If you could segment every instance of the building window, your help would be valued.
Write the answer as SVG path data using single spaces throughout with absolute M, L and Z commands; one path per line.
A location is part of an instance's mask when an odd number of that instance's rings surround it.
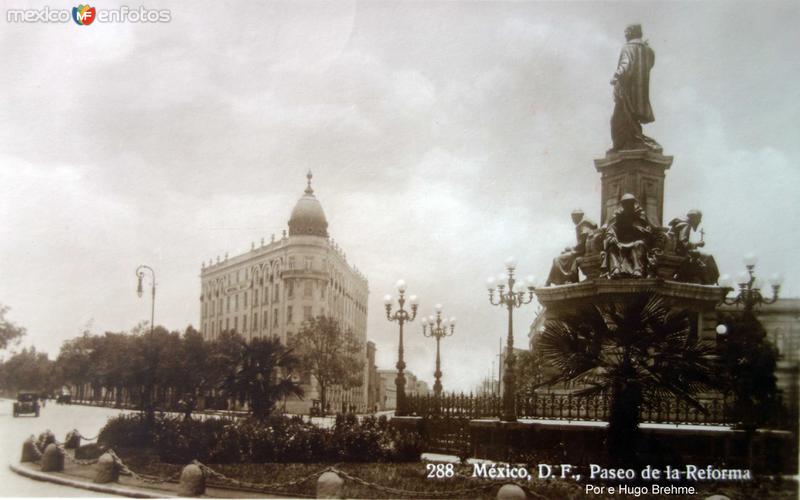
M 225 318 L 225 330 L 228 331 L 229 331 L 229 318 Z
M 245 333 L 247 330 L 247 315 L 243 315 L 242 318 L 243 319 L 242 324 L 242 329 Z
M 234 318 L 234 328 L 233 326 L 234 331 L 238 331 L 238 316 L 237 316 L 235 317 Z
M 320 297 L 321 299 L 325 299 L 327 285 L 323 284 L 320 288 Z
M 304 306 L 303 309 L 303 317 L 304 321 L 309 321 L 312 317 L 312 307 L 310 306 Z
M 248 293 L 246 290 L 244 293 L 244 308 L 247 308 L 248 302 Z
M 279 321 L 278 309 L 276 308 L 274 309 L 273 318 L 273 325 L 274 327 L 278 327 Z
M 266 311 L 263 314 L 263 320 L 262 318 L 263 325 L 263 329 L 267 329 L 269 325 L 268 322 L 268 315 Z
M 292 305 L 287 307 L 287 312 L 286 323 L 288 324 L 292 323 L 293 309 Z
M 313 296 L 313 282 L 309 280 L 304 283 L 304 293 L 303 291 L 304 298 L 312 298 Z
M 290 257 L 288 261 L 288 269 L 293 270 L 295 267 L 295 259 L 294 257 Z
M 226 305 L 226 312 L 230 312 L 231 308 L 231 297 L 229 296 L 227 296 Z
M 239 294 L 237 293 L 234 297 L 234 311 L 238 311 L 239 309 Z
M 280 284 L 278 283 L 276 283 L 274 287 L 274 291 L 273 302 L 277 302 L 279 299 L 279 288 Z
M 256 305 L 258 304 L 258 289 L 255 289 L 253 292 L 253 304 Z
M 287 298 L 292 299 L 294 295 L 294 282 L 292 281 L 288 281 L 287 284 Z
M 305 269 L 308 270 L 312 270 L 313 268 L 313 258 L 311 257 L 307 257 L 305 260 Z

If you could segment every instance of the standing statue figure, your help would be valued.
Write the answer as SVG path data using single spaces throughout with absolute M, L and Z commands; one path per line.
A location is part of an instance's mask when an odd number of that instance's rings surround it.
M 593 231 L 597 229 L 597 224 L 588 219 L 584 219 L 584 212 L 581 210 L 574 210 L 571 214 L 571 218 L 575 226 L 577 244 L 573 247 L 567 247 L 558 257 L 554 258 L 550 272 L 546 282 L 545 286 L 556 285 L 561 285 L 571 283 L 577 283 L 579 278 L 577 258 L 585 254 L 587 238 Z
M 640 24 L 632 24 L 625 29 L 626 43 L 621 50 L 617 69 L 611 81 L 614 86 L 614 97 L 615 105 L 611 120 L 611 130 L 613 149 L 617 151 L 643 148 L 660 149 L 660 145 L 656 141 L 642 134 L 642 124 L 655 121 L 649 98 L 649 89 L 650 71 L 655 62 L 655 54 L 646 41 L 642 41 L 642 30 Z
M 675 240 L 675 254 L 687 257 L 686 261 L 677 271 L 677 280 L 682 281 L 710 285 L 716 284 L 719 278 L 719 271 L 713 255 L 702 253 L 697 249 L 704 247 L 705 241 L 690 242 L 691 231 L 696 231 L 702 220 L 702 212 L 695 209 L 688 212 L 686 218 L 676 218 L 669 222 L 669 228 L 670 236 Z
M 641 278 L 647 276 L 648 253 L 653 241 L 657 236 L 643 209 L 639 205 L 634 195 L 625 193 L 620 200 L 620 206 L 609 220 L 604 237 L 604 257 L 601 269 L 603 275 L 611 279 L 622 278 Z

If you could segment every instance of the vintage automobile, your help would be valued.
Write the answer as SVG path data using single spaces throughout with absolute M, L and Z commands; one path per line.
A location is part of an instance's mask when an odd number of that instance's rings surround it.
M 34 414 L 37 418 L 40 414 L 40 407 L 37 393 L 30 391 L 20 391 L 17 396 L 17 400 L 13 405 L 13 416 L 16 417 L 23 414 Z
M 62 391 L 57 394 L 56 399 L 56 403 L 59 404 L 71 404 L 71 394 L 67 391 Z

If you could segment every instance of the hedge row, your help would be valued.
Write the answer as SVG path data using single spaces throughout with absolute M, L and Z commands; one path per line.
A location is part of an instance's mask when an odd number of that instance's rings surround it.
M 422 449 L 422 439 L 418 433 L 398 430 L 391 425 L 385 417 L 366 417 L 359 421 L 354 415 L 338 416 L 332 429 L 324 429 L 303 421 L 298 417 L 274 417 L 267 420 L 243 419 L 225 419 L 187 420 L 165 416 L 158 416 L 149 430 L 143 415 L 135 414 L 111 418 L 99 434 L 99 444 L 114 448 L 153 448 L 162 462 L 187 463 L 194 459 L 209 463 L 258 463 L 281 462 L 307 463 L 366 462 L 398 462 L 419 461 Z

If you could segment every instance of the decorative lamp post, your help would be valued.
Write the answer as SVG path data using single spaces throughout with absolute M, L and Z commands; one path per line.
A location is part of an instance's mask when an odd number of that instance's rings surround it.
M 449 320 L 446 318 L 442 319 L 442 304 L 435 304 L 436 313 L 435 317 L 432 315 L 427 318 L 427 324 L 422 323 L 423 335 L 428 338 L 432 337 L 436 339 L 436 366 L 434 374 L 435 378 L 434 389 L 434 395 L 437 397 L 441 396 L 442 391 L 440 361 L 440 340 L 445 337 L 452 336 L 454 333 L 456 318 L 452 316 Z
M 747 271 L 742 271 L 737 276 L 736 283 L 739 288 L 738 293 L 734 296 L 729 298 L 728 294 L 734 290 L 733 280 L 727 275 L 723 275 L 719 280 L 719 285 L 725 290 L 726 294 L 722 302 L 727 305 L 741 305 L 746 312 L 751 312 L 758 306 L 762 304 L 772 304 L 778 299 L 780 288 L 783 282 L 783 277 L 779 274 L 774 274 L 770 279 L 770 283 L 772 290 L 772 298 L 766 298 L 761 291 L 764 286 L 763 280 L 755 276 L 754 269 L 757 262 L 756 256 L 752 253 L 745 256 L 743 260 Z
M 152 335 L 154 326 L 154 305 L 156 290 L 156 280 L 154 270 L 150 267 L 146 265 L 141 265 L 136 269 L 136 274 L 138 279 L 137 294 L 141 298 L 143 294 L 143 279 L 146 271 L 149 271 L 151 276 L 151 319 L 150 326 L 151 324 L 150 332 Z
M 508 328 L 505 364 L 505 368 L 503 376 L 503 406 L 501 420 L 508 422 L 516 421 L 515 394 L 515 379 L 514 368 L 515 358 L 513 350 L 513 310 L 533 301 L 535 277 L 531 276 L 526 277 L 527 286 L 517 282 L 514 276 L 517 261 L 512 257 L 506 260 L 506 273 L 501 273 L 496 284 L 495 278 L 489 278 L 487 282 L 490 304 L 507 308 L 508 312 Z M 495 294 L 495 285 L 498 291 L 497 296 Z
M 403 341 L 403 327 L 406 322 L 411 322 L 416 318 L 418 303 L 416 295 L 411 295 L 408 300 L 410 304 L 411 310 L 409 311 L 404 308 L 406 301 L 405 297 L 406 285 L 405 281 L 401 279 L 396 284 L 399 293 L 398 302 L 399 306 L 398 310 L 392 313 L 392 305 L 393 299 L 391 295 L 387 295 L 384 297 L 387 319 L 390 321 L 396 321 L 399 325 L 399 338 L 397 370 L 397 375 L 395 380 L 396 386 L 396 414 L 400 416 L 404 415 L 406 410 L 405 382 L 404 370 L 406 366 L 403 357 L 404 352 Z

